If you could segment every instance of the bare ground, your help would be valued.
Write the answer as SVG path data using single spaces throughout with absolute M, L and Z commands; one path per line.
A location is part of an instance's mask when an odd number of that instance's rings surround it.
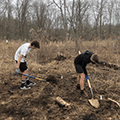
M 107 99 L 110 98 L 120 103 L 120 69 L 116 70 L 112 68 L 104 66 L 98 66 L 90 64 L 87 67 L 88 73 L 89 71 L 90 80 L 94 95 L 94 98 L 99 100 L 100 107 L 96 109 L 88 102 L 88 99 L 91 99 L 91 94 L 87 83 L 85 80 L 85 85 L 86 91 L 90 97 L 84 98 L 80 97 L 80 90 L 76 90 L 76 82 L 77 74 L 76 74 L 73 62 L 74 58 L 72 56 L 71 58 L 59 61 L 53 60 L 50 62 L 33 65 L 36 67 L 29 67 L 29 75 L 49 80 L 47 82 L 43 82 L 30 78 L 31 81 L 36 82 L 36 85 L 29 90 L 20 90 L 19 87 L 21 83 L 21 75 L 14 75 L 14 70 L 4 72 L 0 72 L 0 120 L 120 120 L 120 107 L 114 102 Z M 61 107 L 55 102 L 55 98 L 59 95 L 62 99 L 71 104 L 71 108 Z M 12 62 L 6 63 L 9 66 L 14 64 L 13 60 L 10 61 Z M 102 95 L 103 100 L 100 100 L 100 95 Z M 63 77 L 61 80 L 61 75 Z M 32 66 L 32 62 L 31 65 Z

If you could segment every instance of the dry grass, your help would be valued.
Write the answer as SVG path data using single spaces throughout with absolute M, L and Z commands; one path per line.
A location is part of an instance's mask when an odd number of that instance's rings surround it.
M 34 65 L 39 63 L 46 62 L 53 60 L 56 56 L 58 52 L 65 54 L 67 58 L 68 57 L 69 58 L 70 56 L 74 58 L 77 54 L 75 51 L 75 46 L 76 46 L 74 41 L 65 41 L 63 42 L 49 42 L 48 44 L 42 42 L 41 47 L 41 48 L 37 50 L 31 51 L 27 58 L 28 63 L 31 63 L 28 65 Z M 120 65 L 119 56 L 120 52 L 119 47 L 119 42 L 116 38 L 116 40 L 109 39 L 107 40 L 85 41 L 79 40 L 78 43 L 78 47 L 81 52 L 84 52 L 85 50 L 89 50 L 93 52 L 98 54 L 101 61 L 104 61 L 112 63 L 119 65 Z M 0 65 L 0 70 L 11 71 L 15 66 L 14 55 L 18 47 L 24 43 L 25 43 L 25 41 L 17 40 L 16 41 L 12 40 L 7 44 L 6 44 L 5 40 L 1 40 L 0 45 L 0 55 L 1 53 L 0 60 L 1 60 Z M 34 64 L 30 64 L 32 63 L 34 63 Z M 30 42 L 29 40 L 28 42 Z

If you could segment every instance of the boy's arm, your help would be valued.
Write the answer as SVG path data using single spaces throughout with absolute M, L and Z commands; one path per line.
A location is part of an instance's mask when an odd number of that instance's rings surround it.
M 21 59 L 22 59 L 23 55 L 21 54 L 18 59 L 17 68 L 19 68 Z
M 88 74 L 86 68 L 87 67 L 83 68 L 85 75 L 86 77 Z

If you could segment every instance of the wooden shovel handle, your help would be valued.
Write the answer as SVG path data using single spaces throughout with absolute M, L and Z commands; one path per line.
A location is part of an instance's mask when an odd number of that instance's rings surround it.
M 91 87 L 91 85 L 89 79 L 87 79 L 87 80 L 89 87 L 90 89 Z
M 89 79 L 87 80 L 91 93 L 93 98 L 93 92 L 91 86 Z
M 80 53 L 82 52 L 78 51 L 79 54 L 82 54 Z

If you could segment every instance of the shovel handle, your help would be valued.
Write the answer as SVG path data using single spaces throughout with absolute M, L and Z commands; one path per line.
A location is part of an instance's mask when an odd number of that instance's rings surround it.
M 25 74 L 21 73 L 17 73 L 31 78 L 32 78 L 42 81 L 47 81 L 43 79 L 42 79 L 32 76 Z
M 90 80 L 88 78 L 87 80 L 89 87 L 90 89 L 91 87 Z
M 38 78 L 34 78 L 41 81 L 46 81 L 46 80 Z
M 93 92 L 91 86 L 89 79 L 87 79 L 88 84 L 92 95 L 93 97 Z
M 82 54 L 80 53 L 82 52 L 78 51 L 79 54 Z

